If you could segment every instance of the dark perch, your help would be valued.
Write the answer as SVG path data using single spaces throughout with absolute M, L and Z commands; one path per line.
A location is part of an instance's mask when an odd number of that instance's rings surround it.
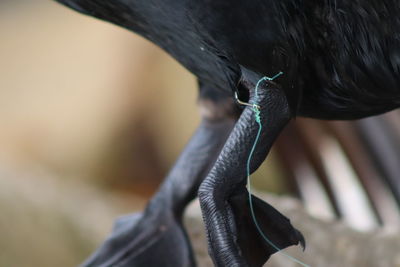
M 112 236 L 83 266 L 195 266 L 192 251 L 182 224 L 182 213 L 186 205 L 198 192 L 208 235 L 209 252 L 216 266 L 260 266 L 276 251 L 262 240 L 256 231 L 249 214 L 245 183 L 245 163 L 257 131 L 257 127 L 250 107 L 240 111 L 233 101 L 233 93 L 238 92 L 242 100 L 252 102 L 254 95 L 254 85 L 264 75 L 271 76 L 282 70 L 285 74 L 273 82 L 264 82 L 260 89 L 259 102 L 264 129 L 250 168 L 255 171 L 265 158 L 275 139 L 291 118 L 301 116 L 325 119 L 353 119 L 382 113 L 400 106 L 400 6 L 397 0 L 312 1 L 290 0 L 275 1 L 271 0 L 212 0 L 112 0 L 58 0 L 62 3 L 78 11 L 116 24 L 138 33 L 161 47 L 199 78 L 200 104 L 209 111 L 159 191 L 141 215 L 129 216 L 117 222 Z M 255 199 L 255 206 L 262 228 L 277 245 L 282 248 L 304 242 L 302 235 L 292 227 L 289 220 L 265 202 Z

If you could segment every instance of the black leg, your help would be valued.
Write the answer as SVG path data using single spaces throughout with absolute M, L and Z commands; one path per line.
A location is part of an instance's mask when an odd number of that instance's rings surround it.
M 182 214 L 187 203 L 193 199 L 197 194 L 198 187 L 213 165 L 235 123 L 234 103 L 230 97 L 212 95 L 214 99 L 200 97 L 200 103 L 206 111 L 199 127 L 170 172 L 158 192 L 149 203 L 144 213 L 125 216 L 117 221 L 111 236 L 82 266 L 110 267 L 108 266 L 129 267 L 136 266 L 157 267 L 161 266 L 182 267 L 195 266 L 194 256 L 186 232 L 182 226 Z M 203 95 L 209 89 L 204 87 L 200 89 Z
M 261 266 L 276 250 L 265 242 L 255 228 L 250 215 L 247 192 L 245 187 L 246 181 L 246 163 L 258 131 L 258 127 L 251 107 L 246 107 L 235 126 L 211 171 L 200 187 L 199 196 L 208 235 L 209 252 L 216 266 Z M 259 89 L 258 102 L 261 107 L 261 122 L 264 127 L 250 165 L 251 172 L 255 171 L 264 160 L 277 136 L 290 119 L 289 107 L 283 91 L 275 88 L 274 84 L 265 82 Z M 281 249 L 288 246 L 304 242 L 300 233 L 292 227 L 288 219 L 266 203 L 255 198 L 254 203 L 256 216 L 265 234 Z M 250 103 L 254 98 L 252 90 Z

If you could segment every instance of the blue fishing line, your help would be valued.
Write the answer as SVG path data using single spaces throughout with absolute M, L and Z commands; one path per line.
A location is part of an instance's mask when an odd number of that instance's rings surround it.
M 279 73 L 272 77 L 264 77 L 259 80 L 256 85 L 255 90 L 255 100 L 252 109 L 255 115 L 255 120 L 258 125 L 258 131 L 253 145 L 250 151 L 246 166 L 247 176 L 247 184 L 249 195 L 249 199 L 251 215 L 254 223 L 258 231 L 263 238 L 266 242 L 280 253 L 289 259 L 305 267 L 310 267 L 310 266 L 284 252 L 269 239 L 264 233 L 259 225 L 254 212 L 252 197 L 251 191 L 250 170 L 250 163 L 255 149 L 260 137 L 262 130 L 262 126 L 260 114 L 260 110 L 257 102 L 258 96 L 258 88 L 261 82 L 266 81 L 271 81 L 283 74 L 283 72 L 279 72 Z

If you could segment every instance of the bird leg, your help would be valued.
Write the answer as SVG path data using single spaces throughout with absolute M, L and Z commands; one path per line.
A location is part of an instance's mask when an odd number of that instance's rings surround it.
M 252 107 L 246 106 L 230 135 L 212 169 L 201 185 L 199 191 L 199 197 L 208 236 L 209 252 L 216 266 L 261 266 L 277 250 L 264 241 L 254 225 L 249 208 L 248 194 L 246 188 L 246 163 L 258 131 L 258 127 Z M 250 163 L 250 172 L 254 172 L 265 159 L 274 141 L 282 129 L 288 122 L 291 116 L 284 92 L 277 87 L 273 82 L 268 81 L 258 88 L 257 104 L 260 105 L 260 113 L 263 130 Z M 253 204 L 258 223 L 265 234 L 275 245 L 282 249 L 288 246 L 304 242 L 301 233 L 292 227 L 289 220 L 271 206 L 259 199 L 253 197 Z M 254 90 L 250 90 L 250 103 L 255 100 Z
M 187 234 L 182 225 L 182 214 L 186 205 L 197 195 L 198 187 L 213 165 L 229 134 L 236 120 L 234 112 L 235 106 L 231 98 L 223 96 L 211 99 L 201 95 L 200 103 L 205 111 L 201 124 L 196 131 L 158 191 L 142 214 L 127 215 L 116 221 L 112 234 L 105 242 L 83 265 L 101 267 L 111 266 L 126 267 L 138 266 L 155 267 L 163 266 L 178 267 L 189 267 L 196 265 L 189 240 Z M 204 95 L 208 88 L 202 87 L 199 92 Z

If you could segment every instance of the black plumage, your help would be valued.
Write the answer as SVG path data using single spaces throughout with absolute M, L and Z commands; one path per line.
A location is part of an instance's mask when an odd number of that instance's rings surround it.
M 292 116 L 303 116 L 325 119 L 354 119 L 386 112 L 400 106 L 400 3 L 396 0 L 355 0 L 351 1 L 339 0 L 182 0 L 57 0 L 62 3 L 81 12 L 116 24 L 138 33 L 158 45 L 198 77 L 202 100 L 211 102 L 215 106 L 213 118 L 204 117 L 204 121 L 222 121 L 232 128 L 228 121 L 240 114 L 232 104 L 233 92 L 239 92 L 240 99 L 252 102 L 254 85 L 264 75 L 271 76 L 281 71 L 285 74 L 275 81 L 266 83 L 262 88 L 262 115 L 266 117 L 267 133 L 261 139 L 253 169 L 257 168 L 266 156 L 276 136 Z M 215 153 L 192 180 L 188 195 L 180 202 L 181 207 L 194 196 L 200 184 L 200 198 L 209 236 L 210 253 L 217 266 L 257 266 L 264 262 L 274 251 L 266 245 L 257 246 L 252 252 L 243 248 L 243 244 L 249 245 L 250 238 L 258 238 L 255 233 L 245 237 L 236 230 L 244 228 L 237 218 L 240 205 L 246 207 L 246 201 L 238 200 L 244 191 L 243 164 L 237 164 L 233 159 L 244 161 L 256 131 L 255 125 L 251 123 L 251 112 L 246 109 L 237 121 L 230 137 L 223 131 L 225 137 L 215 143 Z M 272 212 L 272 207 L 259 204 L 260 213 L 264 212 L 267 219 L 279 221 L 283 225 L 281 237 L 275 240 L 283 247 L 303 242 L 301 234 L 291 227 L 290 223 L 283 220 L 284 216 Z M 110 255 L 123 248 L 127 241 L 113 247 L 107 242 L 108 250 L 99 253 L 101 260 L 94 259 L 98 266 Z M 169 182 L 170 178 L 166 180 L 169 190 L 162 190 L 152 203 L 161 203 L 156 200 L 173 194 L 174 188 Z M 223 197 L 211 195 L 207 192 L 219 192 Z M 113 242 L 117 243 L 119 236 L 115 233 Z M 139 266 L 135 260 L 131 255 L 133 266 Z M 191 260 L 182 267 L 195 264 Z M 229 180 L 236 173 L 239 178 Z M 267 251 L 263 256 L 259 249 Z M 175 178 L 182 182 L 185 177 Z M 146 213 L 141 221 L 146 221 Z M 231 158 L 225 156 L 230 152 Z
M 282 70 L 285 74 L 283 87 L 293 105 L 293 113 L 304 116 L 334 119 L 351 119 L 381 113 L 400 106 L 400 6 L 397 0 L 372 1 L 368 0 L 346 1 L 293 1 L 253 0 L 244 2 L 239 0 L 221 1 L 195 0 L 145 1 L 125 0 L 113 1 L 77 0 L 60 0 L 64 3 L 84 13 L 115 23 L 138 33 L 164 49 L 198 77 L 201 82 L 222 90 L 235 91 L 243 76 L 242 67 L 261 75 L 270 75 Z

